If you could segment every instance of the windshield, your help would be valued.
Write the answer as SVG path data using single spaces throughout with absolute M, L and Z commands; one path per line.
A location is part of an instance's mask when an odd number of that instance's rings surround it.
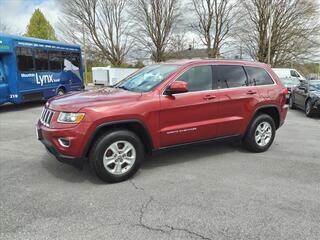
M 310 88 L 311 92 L 312 90 L 316 91 L 320 91 L 320 81 L 313 81 L 315 82 L 311 81 L 310 84 Z
M 170 75 L 179 68 L 179 65 L 163 64 L 155 64 L 157 65 L 152 65 L 148 66 L 137 72 L 120 82 L 114 87 L 119 88 L 121 88 L 129 91 L 140 92 L 147 92 L 151 90 L 158 85 L 163 81 Z
M 280 79 L 283 84 L 286 85 L 298 85 L 300 83 L 299 79 L 295 78 L 282 78 Z

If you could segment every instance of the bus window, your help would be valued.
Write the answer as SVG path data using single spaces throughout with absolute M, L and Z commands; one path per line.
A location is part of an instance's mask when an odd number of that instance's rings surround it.
M 73 65 L 79 68 L 80 66 L 80 53 L 78 53 L 72 52 L 70 55 L 70 59 Z
M 62 69 L 61 52 L 57 51 L 52 51 L 50 52 L 49 53 L 49 58 L 50 70 L 53 71 L 61 71 Z
M 79 68 L 80 66 L 80 53 L 72 52 L 62 52 L 62 57 L 64 60 L 68 60 L 73 66 Z
M 17 47 L 16 50 L 17 59 L 18 67 L 19 71 L 34 71 L 35 67 L 34 69 L 33 55 L 33 52 L 31 48 L 21 47 Z
M 36 49 L 35 52 L 35 62 L 36 70 L 39 71 L 48 71 L 49 66 L 48 65 L 48 52 L 45 50 L 40 49 Z

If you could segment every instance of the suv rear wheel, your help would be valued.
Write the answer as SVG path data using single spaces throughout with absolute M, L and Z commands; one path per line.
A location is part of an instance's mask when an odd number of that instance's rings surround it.
M 142 144 L 138 136 L 132 132 L 126 130 L 119 129 L 108 132 L 97 140 L 91 149 L 89 158 L 90 164 L 93 169 L 99 178 L 107 182 L 120 182 L 128 179 L 134 175 L 138 170 L 144 158 L 144 149 Z
M 272 117 L 266 114 L 261 114 L 263 115 L 258 115 L 253 121 L 250 126 L 244 138 L 244 145 L 249 151 L 254 152 L 263 152 L 269 149 L 269 148 L 273 142 L 275 135 L 275 131 L 276 129 L 274 121 Z

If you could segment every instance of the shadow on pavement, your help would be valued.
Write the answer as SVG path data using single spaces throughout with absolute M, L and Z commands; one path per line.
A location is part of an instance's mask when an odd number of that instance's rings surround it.
M 316 114 L 315 114 L 310 118 L 305 115 L 304 111 L 303 111 L 299 109 L 293 109 L 295 110 L 290 110 L 291 112 L 298 115 L 302 117 L 305 117 L 307 119 L 320 120 L 320 113 Z
M 0 113 L 5 112 L 23 111 L 31 108 L 40 107 L 45 105 L 45 101 L 38 101 L 34 102 L 19 104 L 14 104 L 10 103 L 2 105 L 0 105 Z
M 191 161 L 201 161 L 203 158 L 210 157 L 214 160 L 215 156 L 235 151 L 240 152 L 245 152 L 247 151 L 242 149 L 238 141 L 227 141 L 223 142 L 209 143 L 191 146 L 184 148 L 174 149 L 159 153 L 154 156 L 148 157 L 141 167 L 142 171 L 138 171 L 133 178 L 139 176 L 137 175 L 143 174 L 143 170 L 152 169 L 165 166 L 169 167 L 176 164 L 182 164 Z M 48 154 L 49 155 L 44 156 L 41 162 L 43 167 L 51 174 L 55 177 L 62 180 L 74 183 L 79 183 L 88 181 L 94 184 L 107 184 L 98 179 L 98 178 L 87 163 L 85 165 L 82 171 L 75 168 L 66 164 L 61 163 Z
M 177 149 L 171 149 L 167 151 L 158 153 L 154 156 L 147 158 L 142 167 L 142 169 L 150 169 L 158 167 L 166 166 L 170 167 L 170 165 L 185 163 L 191 161 L 200 161 L 204 158 L 211 157 L 214 159 L 214 157 L 223 154 L 231 152 L 248 152 L 241 148 L 239 141 L 233 140 L 235 141 L 229 140 L 230 141 L 218 142 L 207 143 L 196 145 L 188 146 Z
M 88 181 L 94 184 L 105 184 L 105 183 L 98 179 L 91 169 L 90 170 L 90 166 L 86 163 L 82 171 L 77 169 L 72 166 L 62 163 L 58 161 L 52 156 L 48 154 L 48 155 L 44 156 L 41 162 L 42 166 L 51 174 L 55 177 L 62 180 L 69 182 L 75 183 L 79 183 Z

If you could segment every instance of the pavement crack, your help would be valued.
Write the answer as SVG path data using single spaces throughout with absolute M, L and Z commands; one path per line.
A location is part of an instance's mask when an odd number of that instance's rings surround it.
M 153 197 L 150 197 L 148 201 L 143 204 L 142 205 L 139 211 L 140 212 L 139 217 L 139 223 L 134 225 L 137 226 L 144 228 L 148 230 L 153 231 L 164 233 L 169 233 L 161 228 L 155 227 L 153 227 L 148 225 L 144 223 L 144 218 L 145 212 L 153 200 L 154 200 Z
M 144 216 L 146 211 L 150 205 L 154 200 L 152 196 L 141 206 L 141 207 L 139 211 L 140 212 L 139 217 L 139 222 L 134 226 L 138 226 L 146 229 L 150 231 L 160 232 L 165 234 L 169 234 L 173 231 L 180 231 L 184 232 L 189 235 L 194 236 L 200 239 L 207 240 L 213 240 L 196 232 L 183 228 L 179 228 L 168 225 L 166 225 L 158 227 L 154 227 L 146 224 L 144 220 Z
M 192 235 L 204 240 L 213 240 L 213 239 L 206 237 L 196 232 L 194 232 L 190 230 L 183 228 L 179 228 L 168 225 L 166 225 L 164 226 L 170 230 L 168 231 L 181 231 L 187 233 L 188 235 Z
M 129 181 L 135 189 L 139 190 L 144 191 L 144 188 L 141 187 L 132 180 Z

